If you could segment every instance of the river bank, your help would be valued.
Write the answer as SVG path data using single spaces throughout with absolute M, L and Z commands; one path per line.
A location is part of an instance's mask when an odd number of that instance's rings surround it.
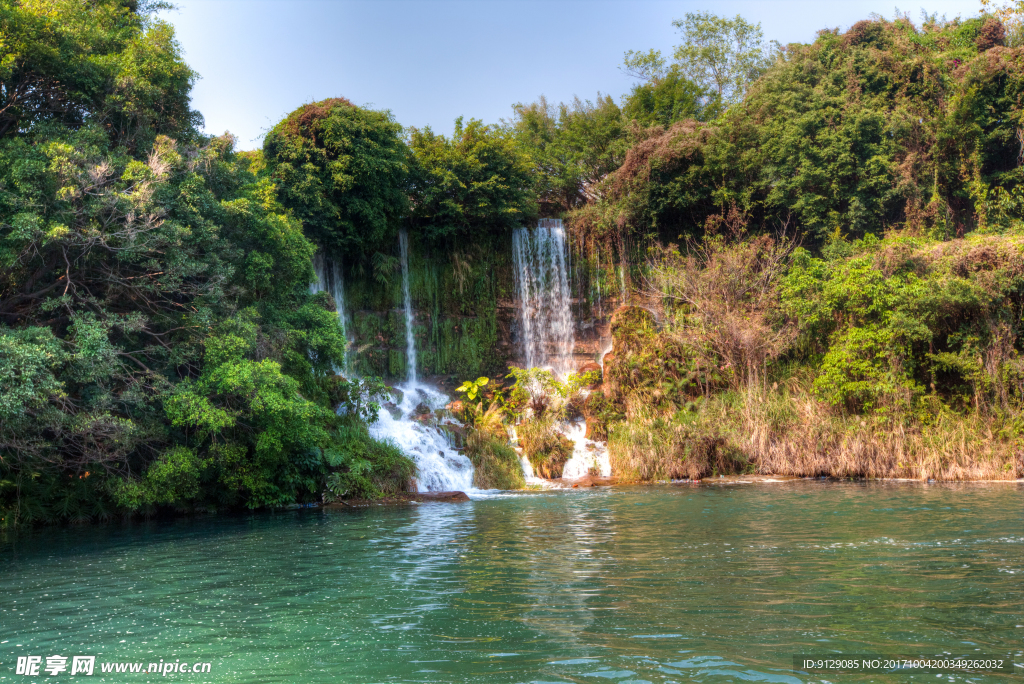
M 650 483 L 626 481 L 616 477 L 586 476 L 576 480 L 560 478 L 545 481 L 543 485 L 535 484 L 521 490 L 473 490 L 469 492 L 411 492 L 379 499 L 354 499 L 321 505 L 324 510 L 340 510 L 373 506 L 397 506 L 428 503 L 466 503 L 482 497 L 510 496 L 569 490 L 598 488 L 635 489 L 670 487 L 676 488 L 723 487 L 746 485 L 761 485 L 806 483 L 813 486 L 824 483 L 859 485 L 886 484 L 939 486 L 950 485 L 984 485 L 991 484 L 1024 486 L 1024 478 L 1014 479 L 990 479 L 947 481 L 900 478 L 832 478 L 823 476 L 814 478 L 780 475 L 721 475 L 716 477 L 694 480 L 679 480 Z

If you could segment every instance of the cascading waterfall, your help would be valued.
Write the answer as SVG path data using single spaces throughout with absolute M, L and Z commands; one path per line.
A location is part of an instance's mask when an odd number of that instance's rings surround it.
M 452 491 L 475 492 L 473 484 L 474 469 L 470 459 L 453 448 L 445 434 L 433 424 L 433 413 L 447 404 L 449 399 L 446 395 L 426 386 L 408 384 L 401 388 L 402 396 L 398 404 L 385 404 L 379 412 L 377 421 L 370 427 L 371 434 L 378 439 L 390 439 L 400 447 L 404 453 L 414 461 L 417 467 L 417 488 L 419 492 L 434 491 Z
M 409 249 L 407 232 L 402 230 L 399 235 L 402 274 L 403 300 L 406 336 L 407 380 L 401 388 L 401 399 L 395 403 L 385 403 L 370 430 L 374 438 L 392 440 L 416 463 L 418 491 L 451 491 L 478 492 L 473 485 L 474 468 L 469 458 L 454 449 L 446 435 L 437 425 L 436 411 L 445 407 L 450 399 L 442 393 L 418 382 L 415 340 L 413 333 L 413 317 L 409 271 Z
M 610 458 L 606 444 L 594 441 L 586 438 L 586 424 L 583 420 L 564 425 L 562 432 L 574 445 L 573 453 L 563 466 L 562 478 L 570 480 L 579 479 L 591 474 L 607 477 L 611 474 Z
M 399 234 L 402 276 L 403 297 L 406 331 L 406 345 L 407 381 L 410 386 L 416 385 L 417 381 L 415 340 L 413 330 L 413 318 L 411 302 L 411 294 L 409 274 L 408 251 L 408 236 L 407 231 L 403 229 Z
M 332 296 L 335 302 L 340 330 L 346 342 L 346 350 L 343 360 L 343 365 L 341 369 L 334 369 L 346 375 L 349 373 L 348 347 L 349 341 L 346 322 L 343 269 L 340 261 L 331 258 L 322 252 L 316 252 L 312 263 L 318 280 L 309 286 L 310 293 L 327 292 Z
M 575 342 L 574 325 L 570 305 L 570 253 L 562 221 L 557 219 L 542 219 L 535 229 L 520 228 L 513 233 L 513 253 L 520 306 L 520 320 L 524 362 L 527 368 L 546 367 L 563 378 L 576 369 L 573 358 Z M 586 424 L 581 421 L 563 425 L 558 429 L 574 443 L 573 455 L 564 465 L 562 479 L 578 479 L 592 473 L 610 476 L 610 464 L 605 446 L 585 438 Z M 537 482 L 528 460 L 522 457 L 523 470 L 528 482 Z
M 570 306 L 569 274 L 570 270 L 569 251 L 561 219 L 541 219 L 535 229 L 519 228 L 513 233 L 513 253 L 520 306 L 520 320 L 524 362 L 527 368 L 546 367 L 563 377 L 573 370 L 574 327 Z

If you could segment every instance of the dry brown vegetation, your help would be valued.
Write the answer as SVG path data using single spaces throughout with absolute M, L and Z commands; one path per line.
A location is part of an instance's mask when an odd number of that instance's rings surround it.
M 773 475 L 960 480 L 1006 480 L 1024 477 L 1024 376 L 1018 331 L 1024 273 L 1021 239 L 1015 236 L 981 236 L 939 243 L 895 234 L 884 240 L 850 245 L 844 258 L 792 267 L 786 246 L 766 237 L 729 243 L 710 240 L 683 253 L 666 249 L 650 269 L 667 300 L 660 324 L 648 311 L 624 306 L 613 318 L 614 349 L 606 359 L 603 401 L 621 412 L 606 423 L 613 472 L 626 479 L 645 481 L 742 472 Z M 867 354 L 848 341 L 867 334 Z M 918 336 L 908 341 L 898 335 L 912 327 Z M 852 390 L 871 400 L 848 401 Z M 797 298 L 798 308 L 788 305 L 785 296 Z

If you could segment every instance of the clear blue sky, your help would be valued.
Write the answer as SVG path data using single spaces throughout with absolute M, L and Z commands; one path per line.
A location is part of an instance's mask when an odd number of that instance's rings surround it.
M 806 0 L 633 0 L 178 0 L 177 9 L 162 14 L 175 25 L 188 62 L 202 77 L 193 91 L 194 105 L 205 115 L 207 133 L 233 132 L 242 150 L 260 147 L 263 133 L 290 111 L 306 102 L 341 95 L 360 105 L 391 110 L 401 124 L 451 132 L 455 117 L 479 118 L 490 124 L 510 116 L 513 103 L 533 101 L 542 94 L 555 103 L 577 96 L 592 100 L 599 91 L 620 98 L 632 83 L 618 68 L 625 50 L 657 48 L 669 53 L 677 41 L 671 22 L 689 11 L 709 10 L 721 15 L 740 15 L 762 25 L 766 38 L 788 42 L 810 42 L 821 28 L 845 28 L 875 12 L 891 19 L 896 10 L 889 0 L 810 1 Z M 923 8 L 951 18 L 975 16 L 980 8 L 977 0 L 929 0 Z M 923 5 L 900 6 L 917 22 Z

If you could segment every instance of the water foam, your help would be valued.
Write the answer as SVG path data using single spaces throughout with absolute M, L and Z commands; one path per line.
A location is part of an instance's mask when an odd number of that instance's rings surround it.
M 399 387 L 403 394 L 400 403 L 385 403 L 379 412 L 377 421 L 370 426 L 371 435 L 378 439 L 389 439 L 396 443 L 417 465 L 417 492 L 439 491 L 462 491 L 468 493 L 475 491 L 473 484 L 474 467 L 468 457 L 454 449 L 449 438 L 437 425 L 436 412 L 447 404 L 448 399 L 442 392 L 418 383 Z M 430 411 L 417 415 L 417 409 Z M 451 424 L 458 424 L 453 419 L 447 419 Z
M 568 480 L 579 479 L 591 474 L 592 469 L 602 477 L 609 477 L 611 473 L 610 460 L 606 444 L 585 438 L 586 424 L 583 420 L 566 424 L 560 430 L 574 445 L 573 454 L 563 467 L 562 478 Z

